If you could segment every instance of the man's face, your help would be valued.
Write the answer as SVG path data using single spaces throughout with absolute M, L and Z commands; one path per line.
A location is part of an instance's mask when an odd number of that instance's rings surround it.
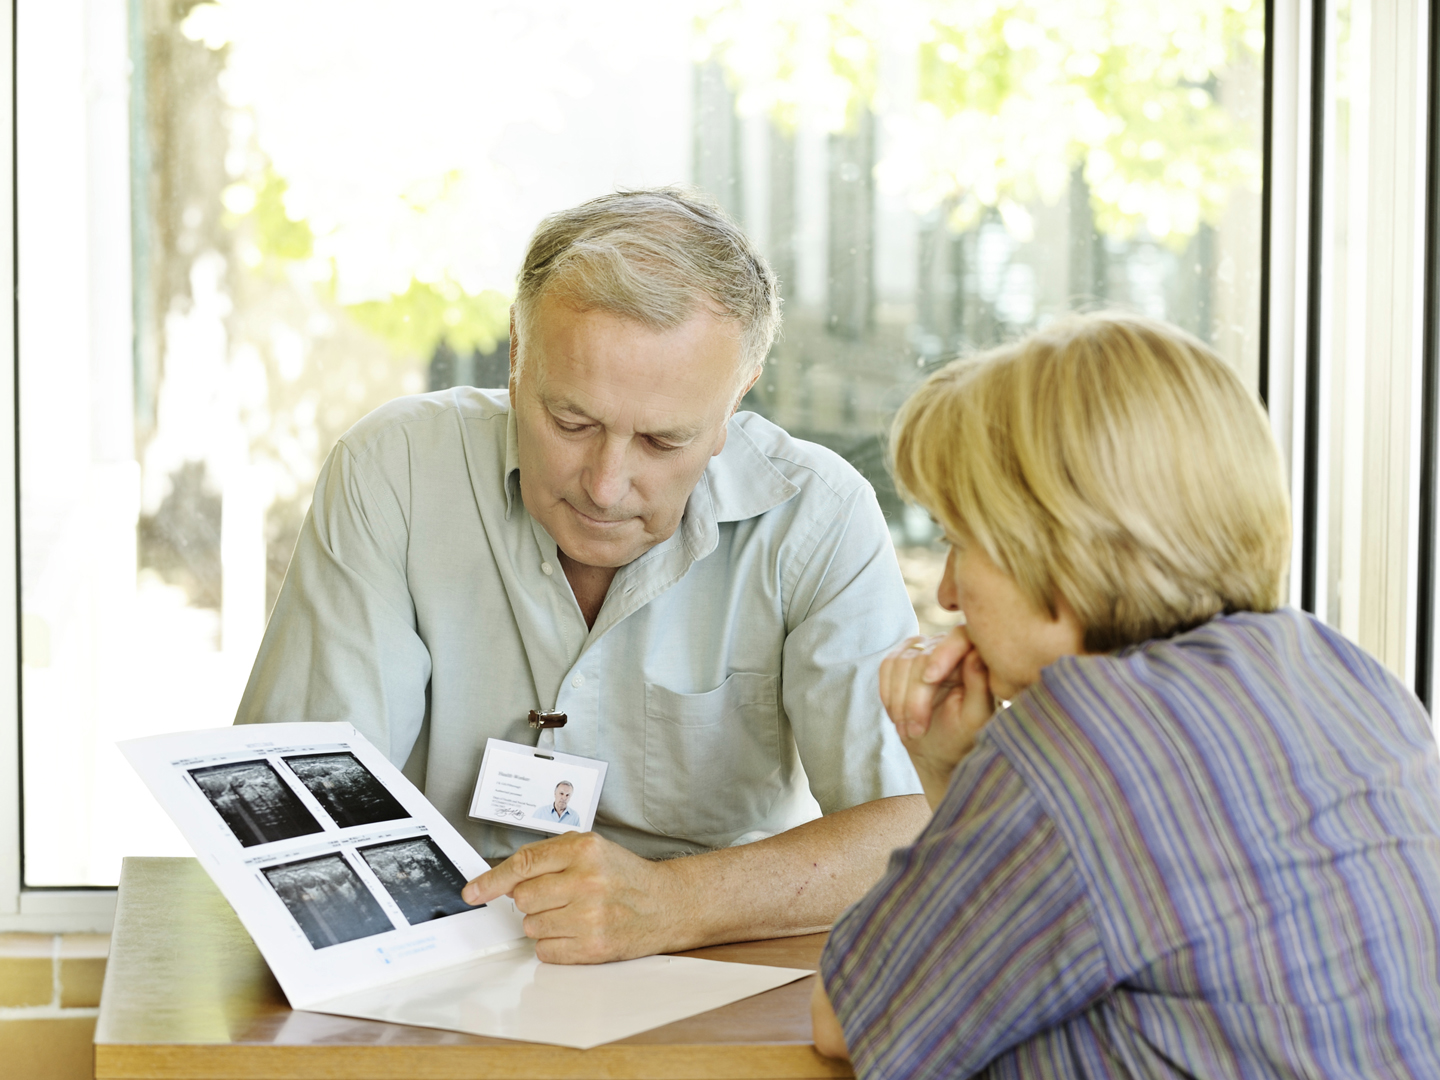
M 566 783 L 562 783 L 555 789 L 554 804 L 555 810 L 559 813 L 564 813 L 572 794 L 572 789 L 570 785 Z
M 534 309 L 522 373 L 516 378 L 513 360 L 517 330 L 512 320 L 511 402 L 517 417 L 521 493 L 527 511 L 542 524 L 568 558 L 592 567 L 622 567 L 674 533 L 689 497 L 711 457 L 724 448 L 727 421 L 746 386 L 740 380 L 742 350 L 733 325 L 702 311 L 675 329 L 659 332 L 604 311 L 582 311 L 543 296 Z

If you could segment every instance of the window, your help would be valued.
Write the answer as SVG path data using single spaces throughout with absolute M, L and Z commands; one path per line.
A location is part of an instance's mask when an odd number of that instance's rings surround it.
M 1428 33 L 1425 5 L 1337 0 L 1314 8 L 1314 22 L 1306 28 L 1313 105 L 1308 152 L 1313 186 L 1307 224 L 1311 282 L 1297 400 L 1304 419 L 1297 427 L 1297 553 L 1292 570 L 1293 600 L 1364 646 L 1411 686 L 1419 686 L 1421 625 L 1418 600 L 1425 227 Z
M 924 625 L 949 624 L 932 600 L 942 554 L 927 516 L 902 506 L 883 469 L 883 438 L 891 412 L 929 369 L 1075 309 L 1117 303 L 1176 322 L 1211 342 L 1251 385 L 1261 388 L 1261 246 L 1265 15 L 1263 0 L 1026 0 L 987 4 L 933 0 L 707 0 L 373 2 L 246 0 L 125 5 L 21 0 L 18 7 L 19 514 L 24 756 L 24 885 L 33 888 L 113 885 L 120 855 L 188 853 L 112 747 L 118 738 L 229 722 L 325 454 L 348 425 L 387 398 L 458 384 L 503 385 L 508 302 L 525 241 L 542 214 L 617 187 L 689 181 L 711 192 L 758 240 L 782 278 L 786 331 L 746 406 L 844 454 L 876 484 Z

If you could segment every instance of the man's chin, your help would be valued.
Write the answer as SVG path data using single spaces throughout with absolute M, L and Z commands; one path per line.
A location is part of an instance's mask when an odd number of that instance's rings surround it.
M 623 537 L 619 536 L 608 540 L 598 540 L 573 532 L 564 538 L 556 537 L 559 547 L 569 559 L 582 565 L 599 568 L 619 568 L 637 559 L 652 545 L 644 540 L 637 541 L 634 536 Z

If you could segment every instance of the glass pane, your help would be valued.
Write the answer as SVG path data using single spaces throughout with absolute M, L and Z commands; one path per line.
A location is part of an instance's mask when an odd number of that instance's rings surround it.
M 652 0 L 426 3 L 131 0 L 131 25 L 83 0 L 21 0 L 22 531 L 28 884 L 113 883 L 120 855 L 184 850 L 111 748 L 118 737 L 229 722 L 325 454 L 348 425 L 387 398 L 460 384 L 503 385 L 509 296 L 527 237 L 543 214 L 618 187 L 691 181 L 715 194 L 774 261 L 786 300 L 786 333 L 746 405 L 847 456 L 877 485 L 924 626 L 949 625 L 932 598 L 943 555 L 926 514 L 902 507 L 883 469 L 883 435 L 893 410 L 924 373 L 949 357 L 1007 339 L 1074 307 L 1117 302 L 1180 323 L 1208 340 L 1253 383 L 1257 358 L 1262 0 L 1046 0 L 1032 3 Z
M 1355 641 L 1362 641 L 1361 597 L 1366 455 L 1366 229 L 1372 178 L 1366 119 L 1371 109 L 1370 10 L 1369 0 L 1338 0 L 1326 10 L 1324 146 L 1321 247 L 1319 433 L 1317 471 L 1315 613 Z

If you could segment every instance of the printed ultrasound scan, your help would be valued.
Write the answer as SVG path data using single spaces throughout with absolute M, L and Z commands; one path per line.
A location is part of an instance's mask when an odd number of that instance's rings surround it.
M 341 829 L 406 818 L 411 816 L 405 809 L 372 773 L 352 753 L 341 752 L 285 757 L 285 762 Z
M 250 847 L 324 831 L 320 823 L 266 761 L 256 760 L 188 770 L 199 787 L 243 846 Z
M 395 928 L 381 906 L 341 855 L 333 854 L 267 868 L 262 872 L 316 950 L 389 931 Z
M 459 896 L 467 879 L 429 837 L 415 837 L 359 849 L 360 853 L 400 908 L 409 923 L 416 924 L 474 909 Z

